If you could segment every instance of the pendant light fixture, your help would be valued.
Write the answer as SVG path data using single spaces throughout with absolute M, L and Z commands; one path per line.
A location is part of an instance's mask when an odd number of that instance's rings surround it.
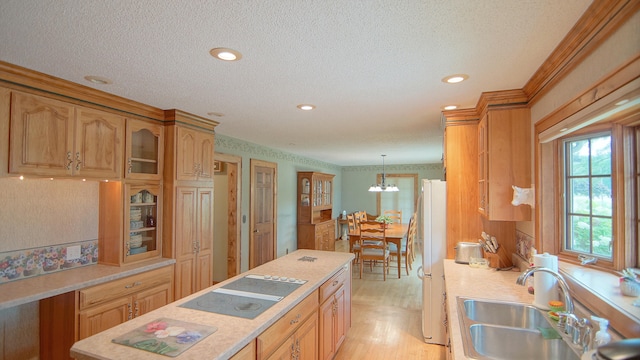
M 382 174 L 382 179 L 381 184 L 372 185 L 369 189 L 368 191 L 371 192 L 395 192 L 399 191 L 399 188 L 395 185 L 391 184 L 387 185 L 386 182 L 386 176 L 384 166 L 384 159 L 386 155 L 382 155 L 381 154 L 383 163 Z

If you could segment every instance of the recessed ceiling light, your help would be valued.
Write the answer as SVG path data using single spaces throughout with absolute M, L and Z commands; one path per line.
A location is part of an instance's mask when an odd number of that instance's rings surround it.
M 212 116 L 219 117 L 223 117 L 224 115 L 223 113 L 215 112 L 208 112 L 207 115 Z
M 103 77 L 95 76 L 85 76 L 84 79 L 94 84 L 104 85 L 107 84 L 111 84 L 112 82 L 111 80 Z
M 451 75 L 446 77 L 442 79 L 443 82 L 452 84 L 461 82 L 469 78 L 469 76 L 465 74 L 454 74 L 456 75 Z
M 443 109 L 446 110 L 452 110 L 457 109 L 458 106 L 456 105 L 447 105 L 446 107 L 445 105 Z
M 216 58 L 225 61 L 236 61 L 241 59 L 243 55 L 239 52 L 235 50 L 227 48 L 214 48 L 210 50 L 210 54 Z
M 315 109 L 315 105 L 309 104 L 301 104 L 297 105 L 297 108 L 301 110 L 308 111 Z

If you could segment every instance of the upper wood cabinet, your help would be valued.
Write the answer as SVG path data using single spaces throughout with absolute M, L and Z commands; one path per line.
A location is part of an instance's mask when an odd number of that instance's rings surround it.
M 132 184 L 121 182 L 100 182 L 99 191 L 100 200 L 99 205 L 99 263 L 118 266 L 152 258 L 156 258 L 162 256 L 162 232 L 163 226 L 162 187 L 158 184 Z
M 447 258 L 454 258 L 454 248 L 459 241 L 476 241 L 481 231 L 481 223 L 477 208 L 478 196 L 476 189 L 478 182 L 478 160 L 477 156 L 478 146 L 478 120 L 455 121 L 447 119 L 445 131 L 445 156 L 447 160 L 446 170 L 447 192 L 447 204 L 446 208 L 447 220 L 446 224 L 447 248 Z
M 126 130 L 126 161 L 125 178 L 130 179 L 155 180 L 162 180 L 164 159 L 164 129 L 163 125 L 134 119 L 127 119 Z
M 297 237 L 297 245 L 299 249 L 312 249 L 333 251 L 335 248 L 335 222 L 332 218 L 333 202 L 332 203 L 333 187 L 333 179 L 335 175 L 315 172 L 298 172 L 297 211 L 298 218 Z
M 298 223 L 306 224 L 320 223 L 331 219 L 332 215 L 333 204 L 332 200 L 333 182 L 334 175 L 316 172 L 298 172 Z
M 208 181 L 213 180 L 213 164 L 214 142 L 214 135 L 209 133 L 184 127 L 178 126 L 176 138 L 177 143 L 176 150 L 176 180 L 195 181 L 203 180 Z
M 531 208 L 527 206 L 513 206 L 511 202 L 513 197 L 512 185 L 527 188 L 531 186 L 531 140 L 530 110 L 525 107 L 518 107 L 507 106 L 496 108 L 490 108 L 481 119 L 478 128 L 478 211 L 489 220 L 502 221 L 529 221 L 531 217 Z
M 10 173 L 46 176 L 79 176 L 96 178 L 117 179 L 122 175 L 122 154 L 125 119 L 116 115 L 97 110 L 76 106 L 63 102 L 35 95 L 27 94 L 15 91 L 12 95 L 11 104 L 11 116 L 10 159 L 9 169 Z

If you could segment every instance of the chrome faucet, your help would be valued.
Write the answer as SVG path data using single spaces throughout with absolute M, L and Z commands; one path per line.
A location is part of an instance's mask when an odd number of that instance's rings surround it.
M 574 304 L 570 294 L 568 285 L 562 276 L 558 273 L 548 268 L 542 267 L 533 267 L 528 269 L 520 275 L 516 281 L 517 284 L 524 286 L 527 278 L 535 272 L 542 271 L 550 274 L 557 279 L 564 295 L 565 311 L 558 313 L 559 318 L 558 325 L 570 338 L 570 340 L 573 344 L 580 345 L 583 353 L 587 351 L 592 341 L 592 326 L 588 320 L 579 318 L 574 314 Z
M 526 283 L 526 279 L 535 272 L 540 271 L 545 272 L 550 274 L 557 279 L 560 286 L 564 295 L 565 311 L 572 314 L 574 313 L 574 306 L 573 301 L 570 294 L 568 285 L 562 276 L 558 273 L 548 268 L 542 267 L 531 267 L 521 274 L 516 281 L 517 284 L 524 286 Z

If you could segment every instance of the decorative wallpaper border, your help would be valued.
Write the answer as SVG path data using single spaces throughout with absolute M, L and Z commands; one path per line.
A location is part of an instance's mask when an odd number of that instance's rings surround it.
M 385 165 L 385 173 L 391 173 L 395 171 L 403 172 L 425 171 L 430 170 L 443 171 L 444 169 L 442 163 L 435 163 L 431 164 L 409 164 L 389 165 Z M 369 166 L 347 166 L 341 168 L 345 172 L 359 172 L 382 171 L 382 165 L 373 165 Z
M 56 272 L 78 267 L 96 264 L 98 260 L 98 240 L 94 239 L 80 242 L 20 250 L 0 253 L 0 284 L 8 282 Z M 66 260 L 67 246 L 81 245 L 81 255 L 78 259 L 70 260 Z
M 248 142 L 216 133 L 215 142 L 216 151 L 221 147 L 221 152 L 225 152 L 225 150 L 232 150 L 262 156 L 269 159 L 275 159 L 309 166 L 319 168 L 317 167 L 334 169 L 338 171 L 342 169 L 343 167 L 337 165 L 301 156 Z

